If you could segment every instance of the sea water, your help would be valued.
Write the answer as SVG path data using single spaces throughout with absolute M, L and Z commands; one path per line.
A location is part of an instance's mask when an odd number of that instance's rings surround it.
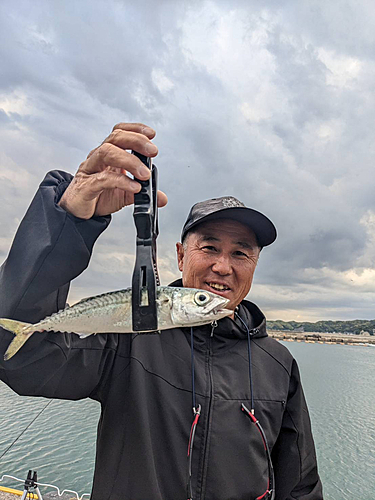
M 319 469 L 323 484 L 325 500 L 375 500 L 375 348 L 363 346 L 354 346 L 284 342 L 285 346 L 290 350 L 298 362 L 311 418 L 317 452 Z M 81 493 L 90 492 L 94 462 L 96 429 L 101 406 L 92 400 L 74 401 L 54 400 L 46 407 L 49 400 L 42 398 L 21 397 L 12 392 L 5 384 L 0 383 L 0 456 L 36 416 L 40 415 L 0 460 L 0 475 L 9 474 L 24 479 L 29 469 L 37 470 L 39 481 L 75 490 Z M 22 489 L 22 484 L 7 479 L 0 484 Z

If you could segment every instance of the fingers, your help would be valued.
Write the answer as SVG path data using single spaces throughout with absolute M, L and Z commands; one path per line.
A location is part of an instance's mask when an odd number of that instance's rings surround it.
M 141 185 L 137 182 L 131 179 L 125 174 L 114 171 L 109 167 L 106 171 L 90 176 L 90 190 L 92 196 L 96 196 L 106 189 L 120 189 L 129 194 L 128 200 L 126 204 L 134 203 L 134 194 L 139 192 L 141 189 Z M 157 191 L 157 204 L 159 208 L 164 207 L 168 202 L 167 196 L 163 191 Z
M 112 142 L 107 141 L 95 150 L 92 153 L 86 161 L 81 165 L 80 170 L 88 174 L 99 172 L 104 170 L 109 166 L 127 171 L 142 180 L 147 180 L 150 176 L 150 170 L 136 156 L 124 151 L 124 147 L 135 150 L 147 156 L 155 156 L 157 153 L 157 148 L 149 140 L 146 144 L 139 140 L 138 134 L 134 134 L 134 136 L 120 137 L 120 134 L 116 137 L 109 138 Z M 153 150 L 151 146 L 155 148 Z
M 95 197 L 100 194 L 105 190 L 116 189 L 116 188 L 133 194 L 139 192 L 141 188 L 141 184 L 133 180 L 124 173 L 116 170 L 109 166 L 106 170 L 86 177 L 87 185 L 86 189 L 88 197 Z
M 144 155 L 149 157 L 153 157 L 158 154 L 158 150 L 155 144 L 152 143 L 146 136 L 142 134 L 129 131 L 125 131 L 121 129 L 117 128 L 103 141 L 103 144 L 110 143 L 120 148 L 125 149 L 129 149 L 134 150 Z
M 163 207 L 168 203 L 168 199 L 166 194 L 164 192 L 160 191 L 158 191 L 157 194 L 157 204 L 159 208 Z
M 111 134 L 105 139 L 101 145 L 89 153 L 87 160 L 81 165 L 80 170 L 88 174 L 99 172 L 110 166 L 123 169 L 128 171 L 141 180 L 147 180 L 150 176 L 150 172 L 136 156 L 130 154 L 127 150 L 133 150 L 147 157 L 155 157 L 158 153 L 158 149 L 149 138 L 155 136 L 155 131 L 142 124 L 127 124 L 121 123 L 115 126 Z
M 130 131 L 142 134 L 146 136 L 150 139 L 152 139 L 155 137 L 156 133 L 154 130 L 146 125 L 139 123 L 119 123 L 114 126 L 112 131 L 116 131 L 114 130 L 119 129 L 126 131 Z
M 156 136 L 156 131 L 145 125 L 134 123 L 119 123 L 113 127 L 111 134 L 102 142 L 102 146 L 104 143 L 111 143 L 123 149 L 132 149 L 148 157 L 155 157 L 158 153 L 158 148 L 149 140 Z M 88 154 L 87 159 L 89 159 L 101 146 L 98 146 Z
M 134 194 L 141 190 L 140 184 L 126 174 L 129 173 L 139 180 L 146 180 L 150 178 L 151 172 L 141 161 L 137 156 L 131 154 L 128 150 L 133 150 L 145 156 L 152 158 L 158 154 L 158 149 L 151 141 L 155 136 L 155 131 L 146 125 L 139 123 L 119 123 L 113 127 L 111 134 L 105 139 L 101 145 L 90 152 L 87 158 L 80 166 L 73 180 L 60 200 L 59 205 L 67 211 L 81 218 L 90 218 L 94 213 L 102 215 L 112 213 L 133 202 Z M 163 208 L 167 203 L 167 197 L 163 192 L 158 191 L 157 200 L 158 206 Z
M 128 171 L 136 177 L 142 179 L 148 179 L 150 176 L 150 170 L 143 164 L 139 158 L 108 142 L 98 148 L 91 156 L 83 167 L 83 170 L 87 173 L 93 173 L 101 171 L 110 166 L 116 168 Z
M 111 189 L 120 189 L 129 195 L 126 204 L 134 203 L 134 194 L 139 192 L 141 189 L 141 184 L 133 180 L 123 173 L 116 171 L 110 167 L 102 172 L 93 175 L 88 178 L 89 184 L 90 197 L 94 197 L 106 190 Z M 168 199 L 165 193 L 161 191 L 157 191 L 157 204 L 159 208 L 163 207 L 168 203 Z
M 127 191 L 123 191 L 117 188 L 115 190 L 109 191 L 104 190 L 100 197 L 95 210 L 95 215 L 106 215 L 109 213 L 108 210 L 109 203 L 110 201 L 111 208 L 110 213 L 116 212 L 120 210 L 125 206 L 130 205 L 134 203 L 134 193 Z M 158 192 L 158 207 L 163 207 L 167 202 L 167 198 L 165 194 L 159 191 Z M 109 196 L 106 195 L 111 192 Z

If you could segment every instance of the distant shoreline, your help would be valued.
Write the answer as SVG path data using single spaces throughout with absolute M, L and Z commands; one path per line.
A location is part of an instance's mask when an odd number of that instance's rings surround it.
M 311 343 L 350 345 L 375 346 L 375 336 L 350 335 L 344 334 L 329 334 L 309 332 L 309 333 L 279 331 L 275 330 L 268 330 L 267 332 L 269 336 L 278 340 Z

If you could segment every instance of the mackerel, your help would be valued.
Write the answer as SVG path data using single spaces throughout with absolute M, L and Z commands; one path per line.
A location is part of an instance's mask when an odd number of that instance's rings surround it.
M 122 289 L 83 299 L 72 306 L 64 309 L 34 324 L 4 318 L 0 318 L 0 326 L 13 333 L 15 337 L 9 346 L 4 356 L 4 360 L 10 359 L 22 346 L 34 332 L 61 332 L 75 333 L 82 338 L 99 333 L 135 333 L 132 329 L 132 288 Z M 229 301 L 228 299 L 207 291 L 197 289 L 159 286 L 157 290 L 157 304 L 158 330 L 164 330 L 177 327 L 199 326 L 220 319 L 234 312 L 225 308 Z

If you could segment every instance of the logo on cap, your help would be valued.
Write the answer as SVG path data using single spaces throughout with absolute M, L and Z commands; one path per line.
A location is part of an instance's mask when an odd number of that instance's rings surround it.
M 240 207 L 244 207 L 245 205 L 235 198 L 233 197 L 227 197 L 222 200 L 222 202 L 225 208 L 231 208 Z

